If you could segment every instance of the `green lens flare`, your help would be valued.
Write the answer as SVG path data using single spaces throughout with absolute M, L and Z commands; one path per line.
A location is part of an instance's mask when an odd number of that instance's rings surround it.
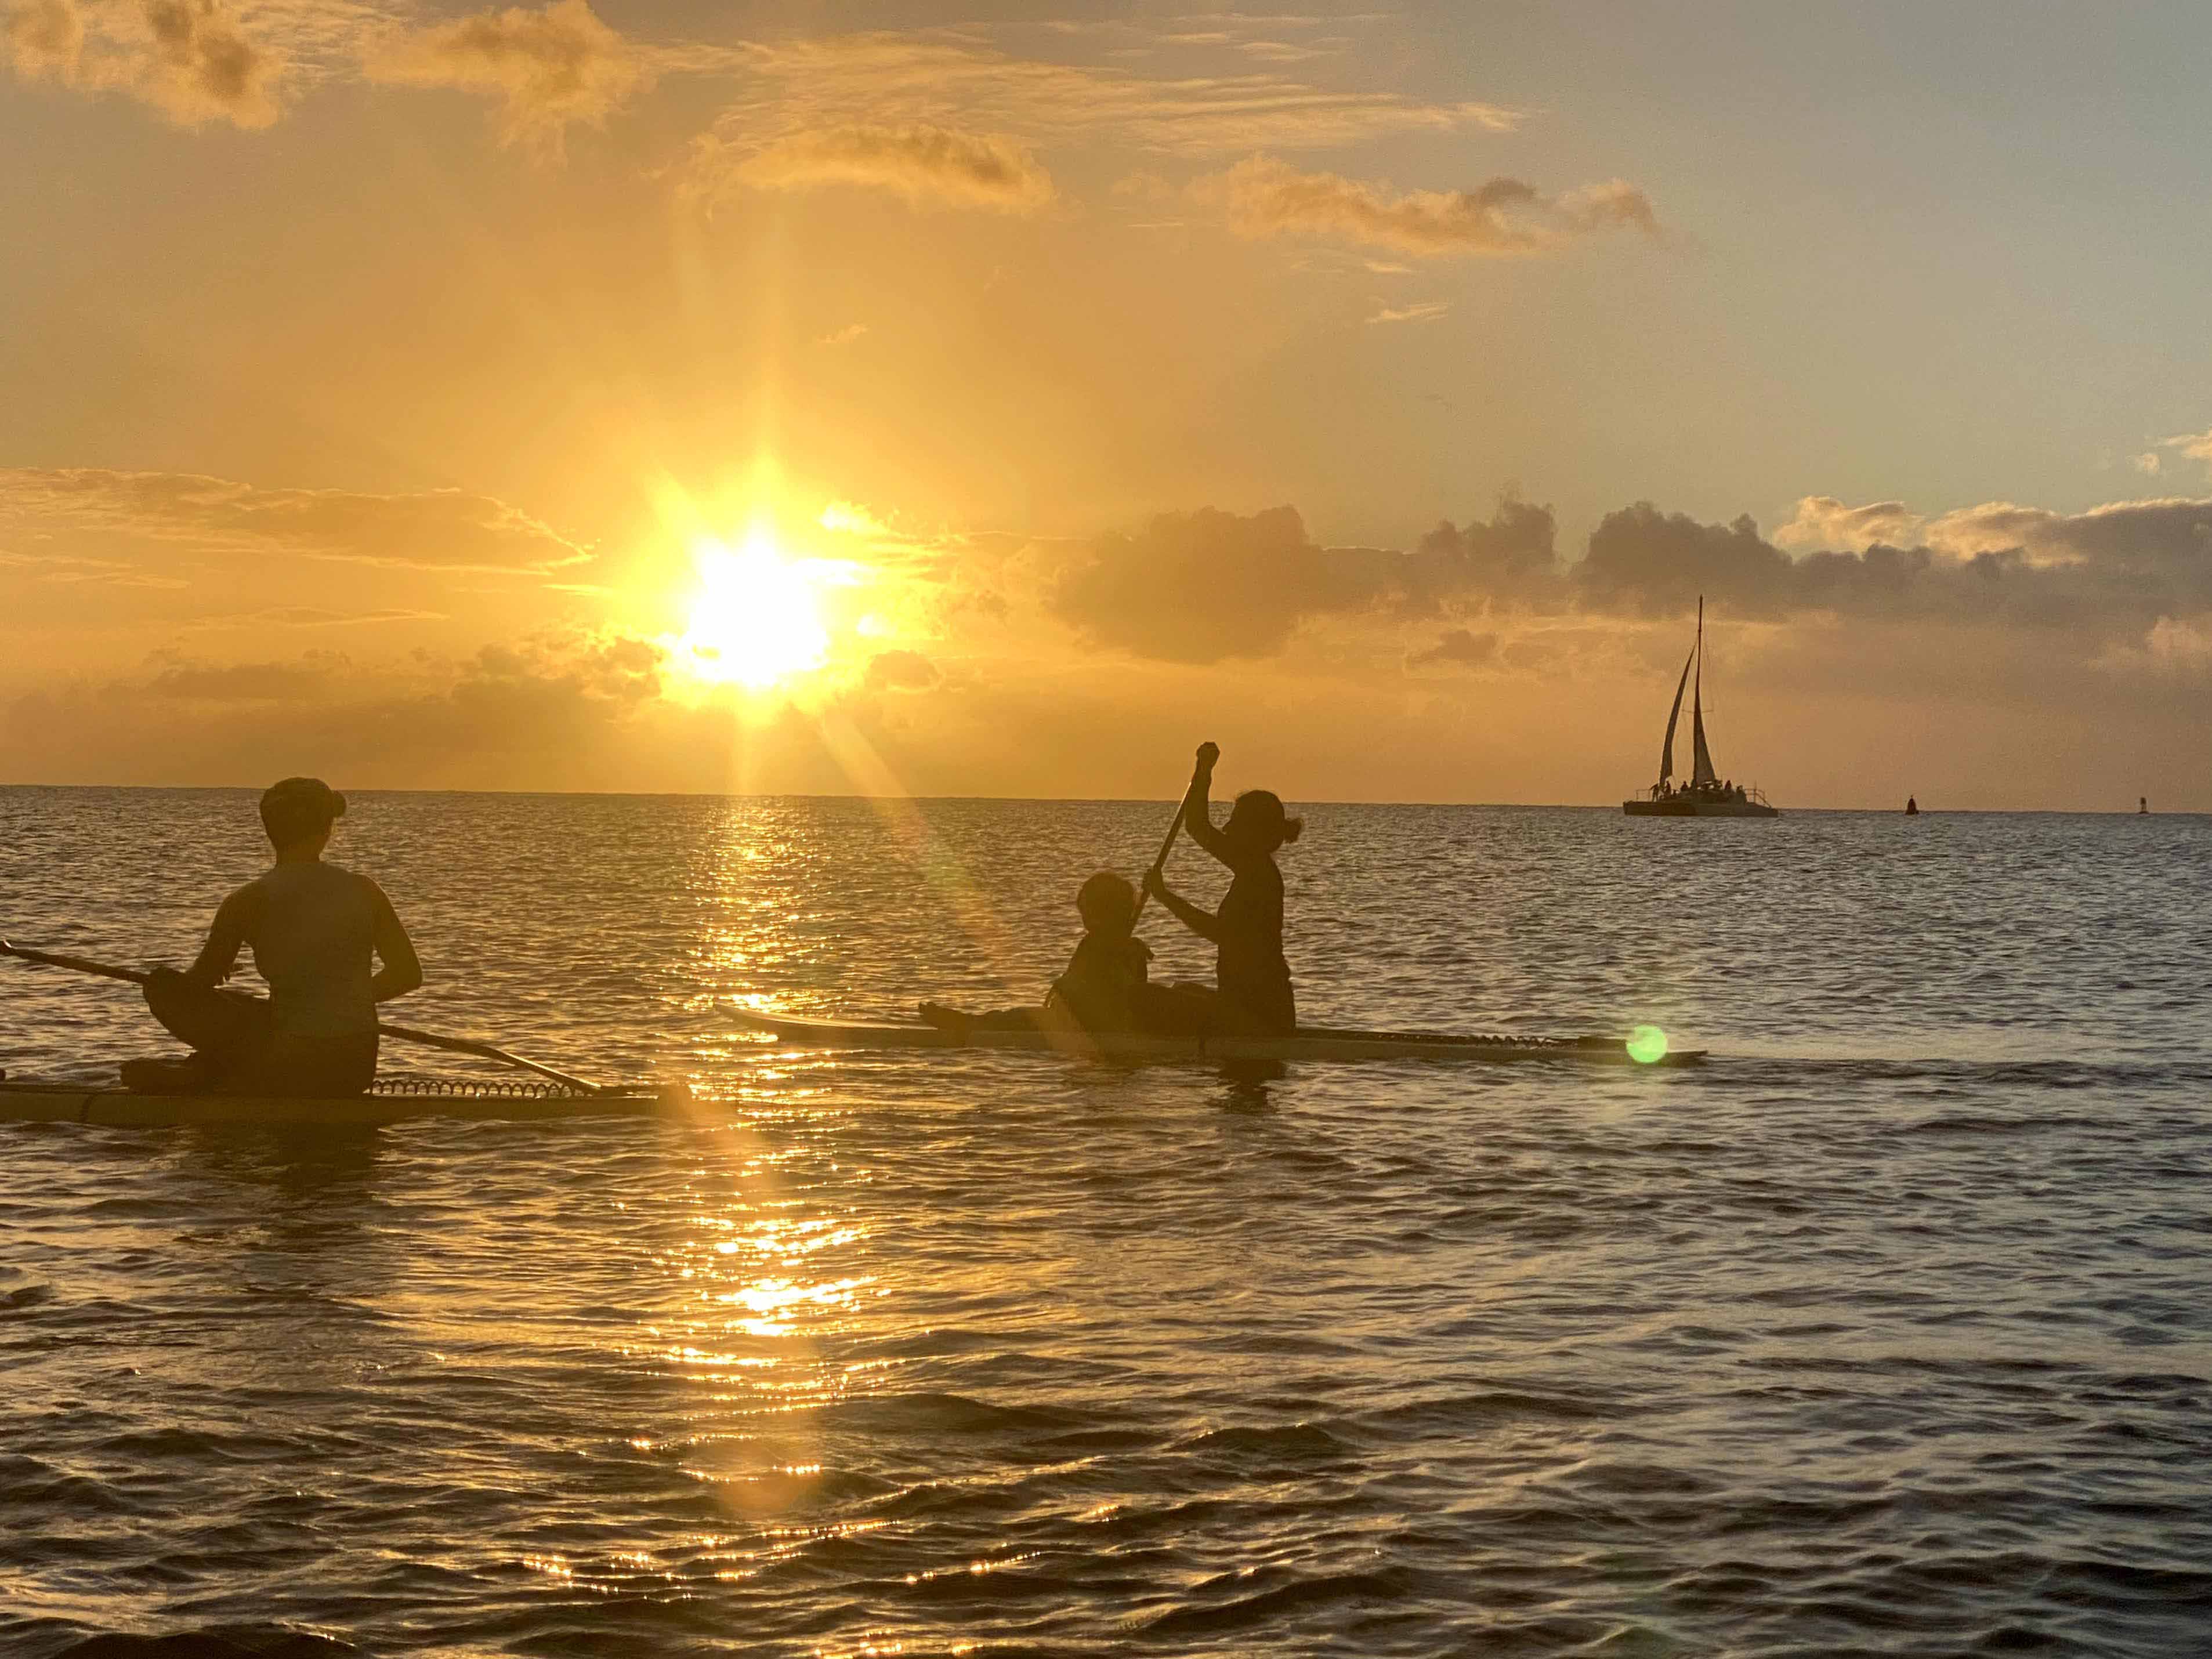
M 1666 1033 L 1656 1026 L 1646 1024 L 1634 1028 L 1626 1043 L 1626 1051 L 1632 1060 L 1644 1065 L 1654 1064 L 1663 1059 L 1668 1052 L 1668 1042 Z

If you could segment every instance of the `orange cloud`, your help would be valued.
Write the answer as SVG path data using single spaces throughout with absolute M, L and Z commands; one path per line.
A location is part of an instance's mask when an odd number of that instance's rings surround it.
M 1532 255 L 1552 251 L 1573 236 L 1606 228 L 1632 228 L 1656 234 L 1658 226 L 1647 198 L 1624 181 L 1614 180 L 1552 199 L 1516 178 L 1496 177 L 1471 191 L 1394 192 L 1389 186 L 1324 173 L 1304 173 L 1275 158 L 1257 155 L 1194 185 L 1197 199 L 1218 204 L 1237 234 L 1255 238 L 1286 234 L 1325 236 L 1425 257 Z
M 644 58 L 595 15 L 586 0 L 558 0 L 538 11 L 519 7 L 483 13 L 390 38 L 368 52 L 363 67 L 371 81 L 471 91 L 501 97 L 497 125 L 502 143 L 527 145 L 546 154 L 558 154 L 568 125 L 579 122 L 597 127 L 652 78 Z
M 9 11 L 1 39 L 15 74 L 26 79 L 50 78 L 81 92 L 122 91 L 186 126 L 220 120 L 248 129 L 269 127 L 281 114 L 274 93 L 283 66 L 278 55 L 251 37 L 224 0 L 21 0 Z
M 926 203 L 1018 214 L 1036 211 L 1054 199 L 1053 180 L 1026 146 L 1004 135 L 976 133 L 929 125 L 895 126 L 854 125 L 790 135 L 749 155 L 732 158 L 716 142 L 708 139 L 696 154 L 696 179 L 711 188 L 719 182 L 783 191 L 840 185 L 889 190 L 918 206 Z
M 1780 546 L 1805 550 L 1859 550 L 1879 541 L 1899 545 L 1917 532 L 1924 520 L 1898 501 L 1874 502 L 1854 507 L 1831 495 L 1809 495 L 1800 499 L 1793 519 L 1776 531 L 1773 540 Z

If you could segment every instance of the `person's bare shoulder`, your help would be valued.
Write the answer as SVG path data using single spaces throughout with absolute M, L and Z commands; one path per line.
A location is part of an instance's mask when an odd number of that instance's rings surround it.
M 260 919 L 265 915 L 268 890 L 266 873 L 235 888 L 220 902 L 213 926 L 218 930 L 228 929 L 239 938 L 250 942 L 257 937 Z
M 227 896 L 222 905 L 222 909 L 234 915 L 243 916 L 255 913 L 264 902 L 270 890 L 272 871 L 265 872 L 241 884 Z
M 388 916 L 397 921 L 397 913 L 388 896 L 379 883 L 366 874 L 349 871 L 348 874 L 359 884 L 359 890 L 370 906 L 373 912 L 380 917 Z

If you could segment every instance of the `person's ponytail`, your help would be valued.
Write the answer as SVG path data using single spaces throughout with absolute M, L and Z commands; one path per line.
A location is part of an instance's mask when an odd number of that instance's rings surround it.
M 1282 840 L 1285 844 L 1294 843 L 1300 838 L 1304 825 L 1303 818 L 1298 817 L 1285 817 L 1283 824 Z

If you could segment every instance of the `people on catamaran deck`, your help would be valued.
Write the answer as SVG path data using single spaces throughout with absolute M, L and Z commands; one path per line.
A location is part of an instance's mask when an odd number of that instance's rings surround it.
M 1044 1006 L 968 1013 L 931 1002 L 920 1005 L 922 1020 L 946 1030 L 1051 1029 L 1065 1020 L 1091 1032 L 1123 1032 L 1146 1029 L 1151 948 L 1133 934 L 1139 906 L 1134 887 L 1117 872 L 1101 870 L 1085 880 L 1077 894 L 1076 904 L 1085 929 L 1065 969 L 1050 988 Z
M 377 1005 L 420 987 L 423 977 L 414 947 L 387 897 L 373 879 L 322 860 L 336 821 L 347 811 L 344 797 L 318 779 L 294 777 L 273 785 L 261 798 L 258 813 L 275 854 L 272 867 L 222 901 L 204 946 L 190 969 L 155 969 L 144 994 L 161 1024 L 196 1051 L 186 1060 L 133 1060 L 123 1066 L 125 1085 L 148 1092 L 228 1092 L 340 1097 L 360 1094 L 374 1081 L 378 1055 Z M 242 947 L 249 947 L 271 994 L 266 1000 L 222 989 Z
M 1288 816 L 1279 796 L 1262 789 L 1240 793 L 1225 823 L 1217 829 L 1211 820 L 1209 794 L 1218 746 L 1202 744 L 1180 819 L 1182 829 L 1195 843 L 1232 872 L 1232 882 L 1218 911 L 1210 913 L 1169 890 L 1158 866 L 1146 874 L 1145 890 L 1162 902 L 1184 925 L 1217 946 L 1216 987 L 1202 1011 L 1205 1029 L 1225 1034 L 1279 1036 L 1296 1031 L 1295 998 L 1283 947 L 1284 889 L 1273 856 L 1281 847 L 1299 838 L 1303 821 Z M 1190 1000 L 1190 990 L 1176 987 L 1174 995 Z

